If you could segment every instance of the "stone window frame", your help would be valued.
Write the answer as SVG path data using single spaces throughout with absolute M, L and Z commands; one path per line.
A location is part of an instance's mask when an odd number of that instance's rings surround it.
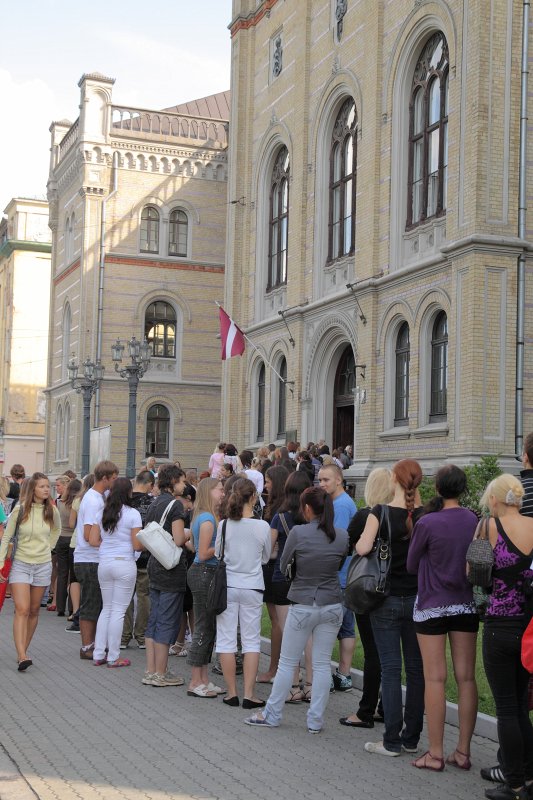
M 63 409 L 61 403 L 58 403 L 56 409 L 56 430 L 55 453 L 55 461 L 59 461 L 63 460 L 63 449 L 64 445 L 63 430 L 64 432 L 63 423 Z
M 173 417 L 172 410 L 169 404 L 164 403 L 158 399 L 154 402 L 150 402 L 147 407 L 145 415 L 144 438 L 144 446 L 145 458 L 152 456 L 161 459 L 172 459 L 173 427 Z M 148 427 L 150 411 L 154 408 L 160 406 L 166 410 L 168 414 L 168 418 L 162 421 L 168 422 L 167 435 L 167 453 L 152 452 L 148 452 Z
M 160 239 L 161 213 L 159 208 L 153 202 L 143 206 L 140 217 L 140 231 L 139 252 L 145 254 L 159 255 L 160 250 Z M 155 236 L 156 240 L 155 247 L 151 247 L 150 233 L 152 230 L 156 232 Z M 150 219 L 150 212 L 154 212 L 156 216 Z M 143 246 L 143 237 L 147 243 Z
M 167 248 L 168 256 L 174 258 L 190 258 L 190 220 L 188 211 L 181 206 L 178 205 L 171 208 L 168 218 L 168 235 Z M 179 228 L 185 225 L 185 252 L 173 253 L 170 252 L 171 246 L 171 238 L 173 225 L 178 228 L 178 241 L 179 239 Z M 175 214 L 183 214 L 185 218 L 185 222 L 173 221 L 172 216 Z
M 176 361 L 177 357 L 177 341 L 178 315 L 174 304 L 167 299 L 154 299 L 146 307 L 144 314 L 144 337 L 149 341 L 148 335 L 149 331 L 148 326 L 154 327 L 155 324 L 163 325 L 163 354 L 158 354 L 152 352 L 152 358 L 157 359 L 166 359 Z M 174 314 L 173 318 L 166 316 L 157 317 L 155 311 L 150 320 L 147 319 L 149 310 L 152 306 L 156 307 L 158 303 L 167 306 Z M 173 353 L 169 346 L 167 329 L 171 327 L 172 324 L 174 329 Z
M 447 405 L 449 362 L 449 347 L 448 316 L 445 311 L 441 309 L 435 314 L 431 328 L 430 394 L 429 403 L 429 423 L 446 423 L 448 409 Z M 444 372 L 444 385 L 441 377 Z
M 72 310 L 70 302 L 68 300 L 64 302 L 61 324 L 61 340 L 62 344 L 61 357 L 61 379 L 65 381 L 68 377 L 68 366 L 70 354 L 72 323 Z
M 61 459 L 65 460 L 69 460 L 70 454 L 70 438 L 71 416 L 71 406 L 68 400 L 66 400 L 63 416 L 63 434 L 62 436 L 63 446 Z
M 413 434 L 427 434 L 431 432 L 448 431 L 448 415 L 449 409 L 447 403 L 446 416 L 441 415 L 441 419 L 431 419 L 431 383 L 432 361 L 432 340 L 435 321 L 441 312 L 445 312 L 449 325 L 449 310 L 440 302 L 432 302 L 424 311 L 418 330 L 419 354 L 419 368 L 418 383 L 419 389 L 418 412 L 418 427 Z M 448 336 L 448 368 L 449 366 L 449 334 Z M 447 380 L 447 395 L 450 384 Z
M 288 272 L 288 255 L 290 212 L 290 158 L 289 151 L 286 145 L 282 145 L 276 155 L 270 176 L 268 235 L 268 247 L 267 292 L 287 285 Z M 286 195 L 286 202 L 283 200 Z
M 266 404 L 266 367 L 264 361 L 260 360 L 257 364 L 254 371 L 255 377 L 255 392 L 254 413 L 252 418 L 255 424 L 255 434 L 254 438 L 256 442 L 264 441 L 265 436 Z
M 275 441 L 282 439 L 284 440 L 287 428 L 287 386 L 288 364 L 286 354 L 279 354 L 274 364 L 274 369 L 278 372 L 282 379 L 276 376 L 273 382 L 274 397 L 271 407 L 275 409 L 275 418 L 272 432 Z
M 410 373 L 410 330 L 408 322 L 404 320 L 397 328 L 395 340 L 394 381 L 394 408 L 393 427 L 409 427 Z
M 338 110 L 331 135 L 329 158 L 328 247 L 327 264 L 331 264 L 338 259 L 353 255 L 355 250 L 356 210 L 357 175 L 357 150 L 358 128 L 357 108 L 353 97 L 347 97 Z M 351 213 L 348 218 L 345 213 L 346 189 L 347 184 L 351 184 Z M 351 171 L 346 169 L 346 157 L 345 148 L 349 145 L 350 139 L 353 150 Z M 351 225 L 349 249 L 345 249 L 345 232 L 347 218 Z M 334 229 L 338 225 L 339 251 L 334 255 Z M 338 191 L 340 196 L 338 215 L 338 220 L 334 211 L 334 194 Z M 335 176 L 335 167 L 336 155 L 341 150 L 339 175 Z M 349 120 L 353 110 L 353 119 L 350 124 Z

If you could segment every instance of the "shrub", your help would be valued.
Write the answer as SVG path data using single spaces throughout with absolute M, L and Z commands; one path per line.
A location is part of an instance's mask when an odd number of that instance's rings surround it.
M 502 473 L 501 469 L 498 462 L 498 456 L 483 456 L 478 464 L 464 467 L 464 471 L 467 476 L 467 490 L 461 499 L 461 505 L 465 507 L 469 508 L 480 516 L 482 512 L 479 502 L 489 482 Z M 425 477 L 420 485 L 419 489 L 422 502 L 424 504 L 435 495 L 435 491 L 434 478 Z

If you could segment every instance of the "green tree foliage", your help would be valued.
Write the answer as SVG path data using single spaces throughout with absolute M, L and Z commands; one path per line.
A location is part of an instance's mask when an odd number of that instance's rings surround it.
M 461 505 L 469 508 L 479 515 L 483 512 L 480 506 L 480 500 L 489 482 L 502 473 L 501 469 L 498 462 L 498 456 L 483 456 L 479 463 L 474 465 L 465 467 L 464 470 L 467 476 L 467 490 L 461 499 Z M 425 477 L 419 488 L 422 501 L 425 504 L 429 499 L 435 495 L 435 487 L 433 478 Z

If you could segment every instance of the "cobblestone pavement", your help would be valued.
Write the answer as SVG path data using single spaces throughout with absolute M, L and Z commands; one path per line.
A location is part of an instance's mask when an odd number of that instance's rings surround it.
M 168 797 L 178 800 L 285 800 L 340 798 L 438 800 L 482 798 L 487 785 L 479 778 L 479 768 L 495 763 L 496 743 L 475 736 L 472 752 L 474 767 L 470 773 L 449 767 L 442 773 L 415 770 L 410 764 L 412 757 L 389 759 L 363 752 L 364 741 L 380 739 L 382 725 L 370 731 L 346 729 L 338 724 L 338 718 L 356 709 L 357 692 L 331 695 L 324 732 L 314 737 L 306 732 L 306 705 L 287 706 L 282 726 L 277 729 L 254 729 L 242 724 L 247 711 L 225 707 L 221 701 L 187 697 L 185 687 L 158 689 L 140 684 L 145 656 L 133 643 L 126 652 L 133 666 L 115 671 L 79 659 L 80 636 L 64 632 L 65 620 L 43 610 L 30 652 L 35 664 L 25 673 L 18 673 L 11 634 L 12 606 L 8 599 L 0 616 L 0 676 L 2 695 L 0 723 L 0 800 L 75 800 L 161 800 Z M 172 669 L 188 677 L 185 659 L 170 658 Z M 456 728 L 446 726 L 446 751 L 453 750 Z M 258 695 L 267 699 L 269 686 L 258 686 Z M 424 735 L 420 746 L 426 748 Z

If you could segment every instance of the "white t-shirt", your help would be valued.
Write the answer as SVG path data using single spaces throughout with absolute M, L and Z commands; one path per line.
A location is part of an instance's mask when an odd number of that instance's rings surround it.
M 253 482 L 259 495 L 263 492 L 264 484 L 264 477 L 262 473 L 256 469 L 245 469 L 244 472 L 248 478 Z
M 85 540 L 84 533 L 84 525 L 90 525 L 97 524 L 101 518 L 101 514 L 105 503 L 104 496 L 95 490 L 90 488 L 82 498 L 77 518 L 76 531 L 76 546 L 74 552 L 74 563 L 95 563 L 99 562 L 99 547 L 93 547 Z
M 100 531 L 102 541 L 100 547 L 100 562 L 109 559 L 120 557 L 134 560 L 134 553 L 131 536 L 131 530 L 134 528 L 142 528 L 142 522 L 140 514 L 138 510 L 127 506 L 123 506 L 117 526 L 113 532 L 109 532 L 103 529 L 101 523 L 102 511 L 99 516 Z
M 259 590 L 265 590 L 262 568 L 262 564 L 267 564 L 271 554 L 271 541 L 270 526 L 266 521 L 249 518 L 244 518 L 238 521 L 227 520 L 224 560 L 226 564 L 227 584 L 229 588 L 245 588 Z M 221 549 L 223 521 L 218 526 L 215 548 L 215 555 L 219 558 Z

